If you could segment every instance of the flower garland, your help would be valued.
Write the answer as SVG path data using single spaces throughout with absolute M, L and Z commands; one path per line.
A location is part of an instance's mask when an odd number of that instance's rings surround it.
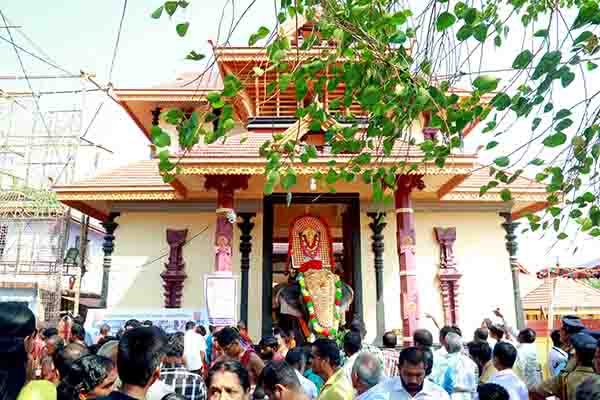
M 336 279 L 335 286 L 336 286 L 335 299 L 334 328 L 324 328 L 319 322 L 315 314 L 313 298 L 305 285 L 304 273 L 300 272 L 297 277 L 303 297 L 304 302 L 308 310 L 309 316 L 309 326 L 311 326 L 313 331 L 326 337 L 336 337 L 341 317 L 342 283 L 338 275 L 335 275 Z

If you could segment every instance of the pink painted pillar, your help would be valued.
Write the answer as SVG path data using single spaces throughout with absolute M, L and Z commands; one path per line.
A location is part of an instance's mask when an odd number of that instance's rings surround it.
M 215 271 L 222 272 L 232 272 L 233 224 L 236 222 L 228 220 L 226 209 L 233 210 L 234 202 L 234 191 L 240 189 L 247 189 L 249 177 L 248 175 L 206 175 L 205 188 L 209 190 L 213 189 L 217 190 L 217 215 L 214 246 L 215 246 Z
M 397 244 L 399 260 L 400 278 L 400 308 L 403 324 L 403 337 L 404 345 L 410 345 L 412 341 L 412 335 L 417 328 L 419 323 L 419 298 L 418 294 L 416 256 L 415 257 L 416 245 L 414 211 L 410 195 L 415 188 L 420 190 L 424 188 L 424 184 L 420 175 L 401 175 L 397 181 L 397 188 L 395 194 L 395 203 L 397 223 Z

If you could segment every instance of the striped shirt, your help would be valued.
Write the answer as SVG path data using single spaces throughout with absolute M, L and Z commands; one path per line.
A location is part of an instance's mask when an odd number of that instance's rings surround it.
M 181 395 L 186 398 L 186 400 L 207 400 L 207 389 L 203 379 L 200 375 L 188 371 L 183 367 L 176 367 L 174 368 L 165 368 L 161 370 L 160 379 L 176 393 Z
M 386 377 L 392 377 L 399 376 L 399 352 L 394 349 L 390 348 L 386 348 L 382 350 L 384 361 L 384 373 Z

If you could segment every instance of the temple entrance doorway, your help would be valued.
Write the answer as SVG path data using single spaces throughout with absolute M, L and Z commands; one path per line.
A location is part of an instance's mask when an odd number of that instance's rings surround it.
M 278 326 L 286 330 L 299 330 L 297 318 L 282 312 L 275 296 L 281 286 L 287 284 L 290 278 L 288 252 L 290 229 L 291 225 L 298 217 L 309 215 L 322 218 L 330 228 L 335 273 L 354 290 L 354 300 L 344 314 L 344 320 L 349 321 L 356 317 L 362 318 L 362 289 L 360 235 L 360 206 L 358 194 L 298 193 L 293 195 L 291 202 L 288 206 L 286 193 L 278 194 L 265 197 L 264 203 L 263 248 L 263 336 L 270 335 L 273 326 Z

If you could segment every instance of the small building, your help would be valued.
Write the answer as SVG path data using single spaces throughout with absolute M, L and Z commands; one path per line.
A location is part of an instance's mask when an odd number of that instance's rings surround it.
M 331 119 L 318 126 L 294 115 L 298 104 L 293 83 L 283 92 L 267 94 L 267 88 L 277 77 L 274 71 L 252 79 L 253 67 L 264 66 L 268 58 L 262 47 L 218 47 L 214 50 L 217 67 L 189 86 L 185 85 L 196 75 L 184 75 L 175 82 L 151 88 L 117 89 L 113 93 L 140 131 L 120 134 L 144 134 L 151 145 L 150 129 L 156 124 L 173 133 L 172 154 L 178 154 L 179 167 L 174 180 L 165 184 L 159 172 L 157 155 L 81 182 L 54 187 L 60 202 L 102 221 L 106 234 L 103 248 L 105 253 L 102 292 L 106 308 L 121 309 L 176 307 L 195 309 L 205 307 L 203 277 L 217 270 L 219 246 L 229 247 L 233 274 L 240 276 L 239 316 L 246 321 L 254 338 L 270 332 L 278 317 L 273 295 L 275 286 L 285 282 L 290 225 L 296 217 L 309 214 L 321 217 L 330 227 L 337 273 L 354 291 L 354 300 L 345 319 L 358 318 L 365 320 L 369 341 L 389 330 L 401 328 L 405 339 L 419 326 L 433 328 L 425 313 L 445 323 L 459 325 L 466 331 L 474 330 L 493 309 L 516 310 L 513 294 L 516 267 L 514 233 L 517 218 L 546 207 L 545 187 L 521 176 L 511 183 L 513 201 L 507 202 L 501 200 L 502 183 L 481 196 L 479 188 L 489 180 L 489 170 L 479 164 L 477 154 L 453 153 L 441 169 L 432 162 L 423 163 L 418 145 L 398 142 L 390 155 L 376 154 L 378 161 L 391 167 L 401 160 L 419 162 L 418 169 L 398 176 L 395 204 L 383 205 L 372 198 L 370 186 L 359 180 L 339 181 L 331 187 L 317 184 L 312 177 L 317 171 L 325 174 L 348 161 L 349 155 L 335 155 L 324 143 L 324 134 L 330 124 L 345 124 Z M 223 87 L 223 78 L 232 73 L 247 85 L 234 104 L 236 127 L 228 139 L 211 144 L 198 143 L 191 152 L 179 152 L 173 129 L 165 123 L 160 113 L 174 107 L 201 112 L 210 111 L 206 95 Z M 265 159 L 260 156 L 260 147 L 273 138 L 298 137 L 303 143 L 315 145 L 318 157 L 305 164 L 298 161 L 291 164 L 299 179 L 289 195 L 279 187 L 265 196 Z M 418 141 L 437 140 L 437 130 L 428 127 L 428 118 L 425 114 L 415 125 L 412 137 Z M 345 91 L 340 86 L 321 99 L 327 112 L 331 101 Z M 302 27 L 291 32 L 293 46 L 300 46 Z M 303 57 L 318 54 L 319 50 L 297 50 Z M 353 103 L 348 109 L 360 116 L 360 106 Z M 233 226 L 227 217 L 238 217 Z M 474 127 L 465 128 L 465 138 Z M 514 311 L 507 316 L 515 321 Z

